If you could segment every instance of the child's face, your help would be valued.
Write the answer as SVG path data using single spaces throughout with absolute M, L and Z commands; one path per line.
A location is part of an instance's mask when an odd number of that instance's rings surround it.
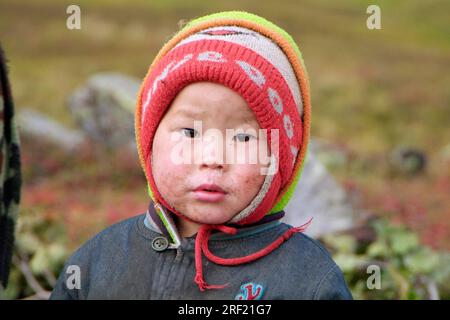
M 265 177 L 261 172 L 268 164 L 262 164 L 259 156 L 250 161 L 250 155 L 260 153 L 268 156 L 268 148 L 266 136 L 257 133 L 259 128 L 256 118 L 244 99 L 236 92 L 224 86 L 209 82 L 199 82 L 186 86 L 176 97 L 157 128 L 152 147 L 152 170 L 155 182 L 159 191 L 169 204 L 189 218 L 197 223 L 220 224 L 227 222 L 250 203 L 260 189 Z M 174 155 L 179 155 L 182 148 L 190 152 L 184 154 L 184 163 L 174 159 Z M 214 185 L 222 190 L 213 192 L 203 189 L 201 185 Z M 238 162 L 238 157 L 227 159 L 227 155 L 242 155 Z M 234 130 L 227 136 L 227 129 Z M 201 122 L 201 134 L 198 126 Z

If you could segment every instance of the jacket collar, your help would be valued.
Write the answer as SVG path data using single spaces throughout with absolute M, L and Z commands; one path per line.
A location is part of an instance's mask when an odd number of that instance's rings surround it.
M 180 246 L 182 238 L 179 233 L 175 223 L 172 217 L 173 213 L 158 203 L 150 202 L 144 222 L 146 227 L 170 239 L 169 248 L 174 249 L 178 248 Z M 236 225 L 231 225 L 238 229 L 238 234 L 234 235 L 216 234 L 211 234 L 211 239 L 216 238 L 220 239 L 240 237 L 264 230 L 280 223 L 279 220 L 286 214 L 283 210 L 273 214 L 267 215 L 261 220 L 254 224 L 242 226 Z

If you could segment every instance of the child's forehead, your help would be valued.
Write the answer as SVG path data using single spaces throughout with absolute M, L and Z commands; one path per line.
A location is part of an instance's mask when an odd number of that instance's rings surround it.
M 238 92 L 226 86 L 219 83 L 208 81 L 200 81 L 198 82 L 194 82 L 186 86 L 180 91 L 179 96 L 190 96 L 202 99 L 209 99 L 232 98 L 240 99 L 245 101 Z
M 226 120 L 234 120 L 246 123 L 258 123 L 257 118 L 245 100 L 236 92 L 227 88 L 233 95 L 229 95 L 213 91 L 207 92 L 208 86 L 196 86 L 202 89 L 189 92 L 181 92 L 172 103 L 168 109 L 173 118 L 178 118 L 199 119 L 209 117 L 211 123 L 220 123 Z
M 196 82 L 198 83 L 193 83 L 187 86 L 180 91 L 173 101 L 170 107 L 177 109 L 194 109 L 193 112 L 197 109 L 218 107 L 224 112 L 230 111 L 245 114 L 251 111 L 247 102 L 239 93 L 223 85 L 211 82 Z
M 229 112 L 221 110 L 214 110 L 209 108 L 186 106 L 179 105 L 172 108 L 172 113 L 173 117 L 180 117 L 196 119 L 197 118 L 201 118 L 207 116 L 212 116 L 211 122 L 221 122 L 225 118 L 234 118 L 244 122 L 253 122 L 257 120 L 253 113 L 251 109 L 247 107 L 236 108 Z M 216 117 L 218 111 L 224 116 L 221 117 Z

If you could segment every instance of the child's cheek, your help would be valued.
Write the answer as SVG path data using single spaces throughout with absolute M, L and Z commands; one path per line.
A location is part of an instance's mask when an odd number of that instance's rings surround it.
M 241 165 L 236 168 L 234 176 L 234 184 L 238 193 L 242 195 L 247 195 L 246 199 L 247 198 L 253 198 L 257 194 L 261 187 L 263 183 L 265 176 L 260 174 L 260 165 Z M 242 190 L 246 190 L 248 192 L 242 192 Z
M 155 172 L 155 176 L 159 176 L 157 184 L 159 189 L 161 184 L 161 187 L 164 191 L 166 197 L 177 197 L 181 196 L 184 189 L 185 188 L 184 183 L 186 179 L 187 172 L 186 165 L 181 164 L 181 165 L 172 164 L 169 157 L 162 163 L 166 163 L 166 165 L 162 165 L 156 170 L 160 170 L 157 172 Z
M 187 166 L 183 164 L 178 164 L 172 160 L 174 143 L 167 139 L 161 139 L 163 138 L 167 138 L 168 134 L 163 135 L 156 136 L 153 146 L 153 153 L 152 170 L 154 179 L 159 191 L 166 200 L 173 203 L 173 202 L 177 197 L 181 197 L 184 189 L 185 189 L 184 183 L 186 180 L 187 171 Z
M 159 177 L 156 182 L 158 189 L 163 197 L 174 207 L 181 210 L 181 205 L 184 200 L 185 196 L 186 186 L 186 177 L 188 173 L 187 165 L 181 164 L 177 164 L 173 162 L 170 156 L 170 152 L 168 151 L 159 157 L 159 164 L 157 170 L 159 171 L 155 174 Z

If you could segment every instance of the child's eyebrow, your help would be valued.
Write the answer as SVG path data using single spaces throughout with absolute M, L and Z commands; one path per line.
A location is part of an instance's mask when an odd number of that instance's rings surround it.
M 201 116 L 204 112 L 199 112 L 193 109 L 179 109 L 175 111 L 174 116 L 182 116 L 190 118 L 197 118 Z
M 246 123 L 250 124 L 254 122 L 258 123 L 259 122 L 255 119 L 256 118 L 250 115 L 247 115 L 249 116 L 245 116 L 243 119 L 243 122 Z
M 184 117 L 192 119 L 196 119 L 201 118 L 205 113 L 206 115 L 207 111 L 198 111 L 192 108 L 183 108 L 175 111 L 173 115 L 176 116 Z M 258 123 L 256 119 L 251 115 L 247 115 L 243 117 L 235 115 L 233 118 L 235 122 L 251 124 L 255 122 Z

